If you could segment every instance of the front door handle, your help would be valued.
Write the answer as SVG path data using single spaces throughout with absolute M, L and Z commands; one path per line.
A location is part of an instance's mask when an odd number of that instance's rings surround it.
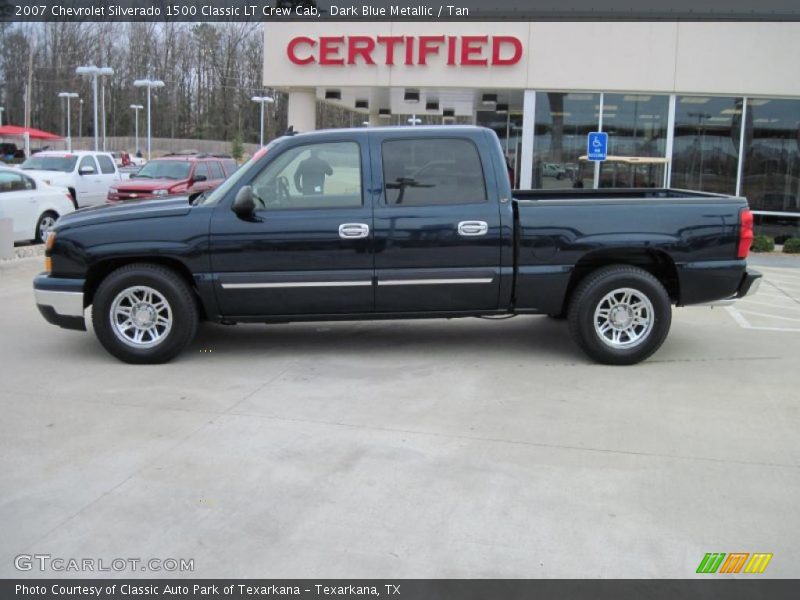
M 339 237 L 343 239 L 361 239 L 366 238 L 369 234 L 369 227 L 367 224 L 359 223 L 346 223 L 340 225 L 338 230 L 339 232 Z
M 458 223 L 458 233 L 462 236 L 480 236 L 485 235 L 488 231 L 488 224 L 484 221 L 462 221 Z

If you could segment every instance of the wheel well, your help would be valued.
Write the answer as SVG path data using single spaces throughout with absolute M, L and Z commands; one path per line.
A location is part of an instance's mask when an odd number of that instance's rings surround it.
M 110 273 L 123 266 L 136 263 L 158 265 L 170 269 L 182 278 L 195 295 L 202 318 L 206 318 L 203 305 L 190 270 L 178 260 L 165 257 L 127 257 L 102 261 L 92 266 L 88 271 L 84 288 L 84 304 L 88 306 L 92 304 L 94 296 L 100 284 Z
M 680 290 L 678 274 L 673 260 L 665 252 L 654 250 L 621 248 L 619 249 L 606 249 L 588 253 L 577 262 L 570 279 L 567 290 L 567 298 L 569 298 L 576 287 L 588 274 L 600 267 L 617 264 L 635 266 L 649 272 L 661 282 L 673 303 L 678 303 L 680 298 Z

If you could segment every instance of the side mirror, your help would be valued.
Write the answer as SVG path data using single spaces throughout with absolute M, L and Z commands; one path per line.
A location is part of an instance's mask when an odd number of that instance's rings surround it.
M 94 168 L 90 166 L 83 166 L 79 168 L 79 175 L 91 175 L 96 173 L 94 172 L 96 172 Z
M 232 211 L 240 218 L 246 220 L 250 220 L 254 218 L 255 210 L 255 203 L 252 192 L 252 187 L 248 185 L 240 188 L 236 195 L 232 205 Z
M 194 183 L 206 181 L 208 179 L 206 175 L 199 174 L 194 176 L 193 181 Z

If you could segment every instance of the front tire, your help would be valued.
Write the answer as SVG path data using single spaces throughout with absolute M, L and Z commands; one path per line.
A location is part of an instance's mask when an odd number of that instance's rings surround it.
M 172 270 L 158 265 L 144 264 L 132 264 L 118 269 L 106 277 L 98 288 L 93 301 L 92 320 L 96 336 L 107 351 L 122 361 L 134 364 L 157 364 L 169 361 L 182 351 L 195 336 L 199 319 L 197 304 L 192 291 L 183 279 Z
M 601 268 L 587 276 L 577 287 L 570 303 L 568 317 L 571 336 L 583 351 L 598 362 L 614 365 L 628 365 L 637 363 L 651 356 L 663 344 L 671 325 L 671 304 L 669 296 L 661 283 L 651 274 L 640 268 L 623 265 L 615 265 Z
M 50 230 L 55 224 L 60 215 L 52 211 L 47 211 L 40 216 L 36 226 L 36 235 L 35 240 L 38 244 L 44 242 Z

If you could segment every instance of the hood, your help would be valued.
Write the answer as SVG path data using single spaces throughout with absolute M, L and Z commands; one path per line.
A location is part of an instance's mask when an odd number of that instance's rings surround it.
M 145 192 L 160 189 L 167 189 L 177 185 L 186 184 L 186 180 L 159 179 L 137 178 L 131 178 L 119 181 L 113 185 L 118 189 L 122 189 L 139 192 Z
M 36 179 L 43 180 L 47 182 L 68 180 L 72 174 L 61 171 L 30 169 L 20 169 L 21 172 Z
M 186 196 L 159 200 L 128 201 L 124 203 L 102 205 L 89 207 L 64 215 L 58 221 L 54 231 L 70 229 L 75 227 L 128 220 L 182 216 L 188 214 L 192 208 Z

